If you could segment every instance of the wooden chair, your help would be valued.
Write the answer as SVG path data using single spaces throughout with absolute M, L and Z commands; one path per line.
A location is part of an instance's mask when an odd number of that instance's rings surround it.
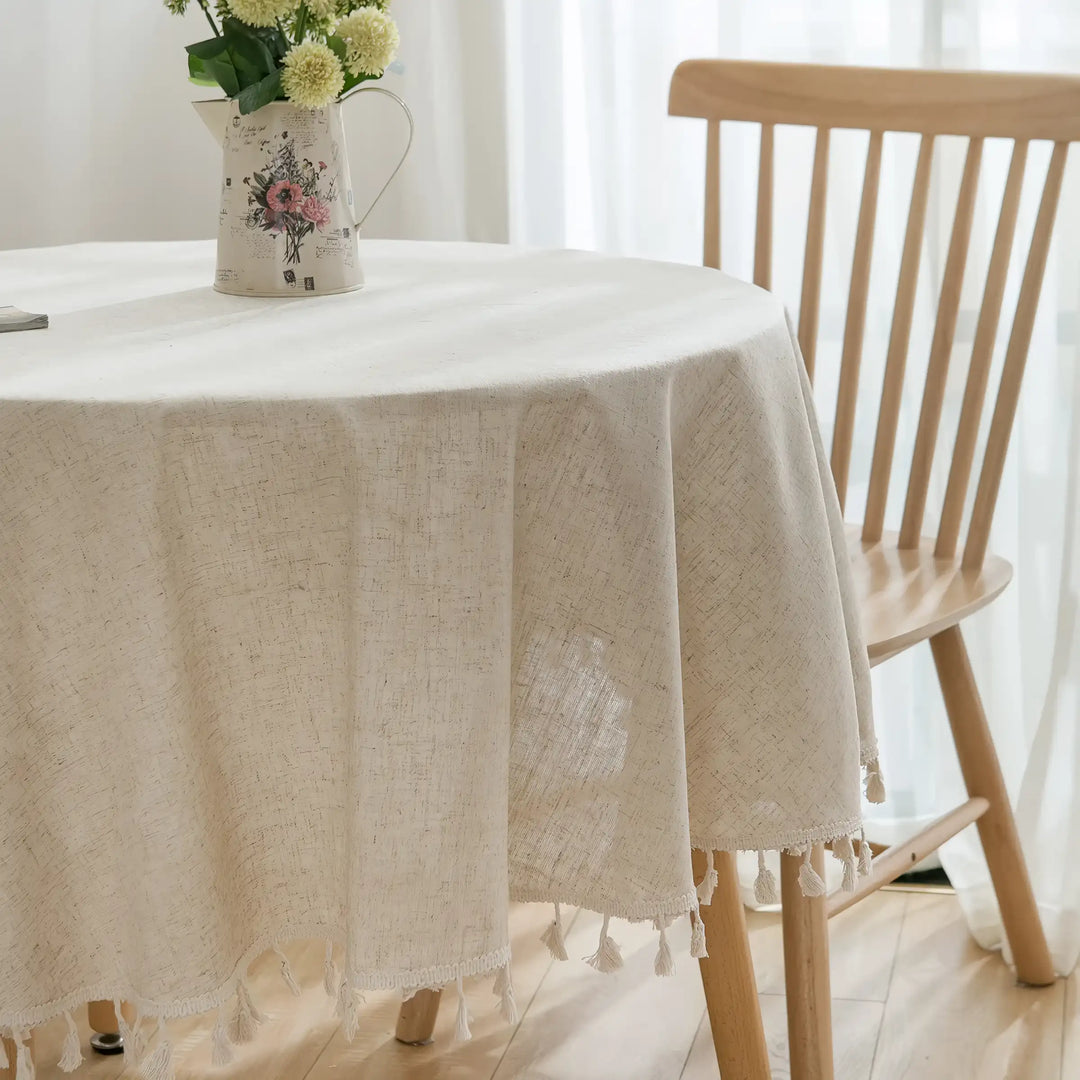
M 851 552 L 872 667 L 928 639 L 969 798 L 911 840 L 884 851 L 855 893 L 805 899 L 797 885 L 798 858 L 782 856 L 783 925 L 792 1077 L 796 1080 L 832 1078 L 827 919 L 891 881 L 973 821 L 977 824 L 1020 982 L 1046 986 L 1055 980 L 1005 787 L 959 624 L 999 595 L 1011 578 L 1010 565 L 986 549 L 1031 336 L 1069 143 L 1080 138 L 1080 77 L 897 70 L 693 59 L 678 66 L 671 82 L 669 113 L 707 120 L 704 263 L 720 266 L 720 131 L 724 119 L 761 124 L 753 282 L 768 290 L 771 276 L 775 125 L 786 124 L 816 127 L 798 334 L 808 374 L 813 378 L 819 314 L 830 131 L 836 127 L 867 130 L 869 138 L 843 339 L 830 463 L 842 508 L 847 494 L 884 132 L 915 132 L 921 135 L 885 365 L 864 519 L 852 534 Z M 914 307 L 935 136 L 967 136 L 967 152 L 945 265 L 899 533 L 883 531 Z M 984 141 L 988 136 L 1013 139 L 1013 149 L 980 309 L 937 534 L 924 538 L 923 527 L 972 224 Z M 958 547 L 1012 248 L 1029 140 L 1053 143 L 962 552 Z M 731 1067 L 730 1077 L 769 1077 L 763 1046 L 757 1046 Z M 820 873 L 822 850 L 813 853 Z

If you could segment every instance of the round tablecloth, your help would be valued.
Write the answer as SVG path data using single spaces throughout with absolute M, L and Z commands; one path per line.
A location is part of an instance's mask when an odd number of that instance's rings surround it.
M 91 998 L 129 998 L 150 1015 L 175 1016 L 224 1003 L 253 954 L 291 937 L 322 936 L 340 945 L 341 989 L 414 988 L 507 967 L 509 899 L 561 901 L 663 926 L 698 907 L 689 849 L 800 849 L 815 840 L 848 838 L 860 828 L 860 766 L 875 759 L 866 657 L 851 593 L 841 521 L 794 335 L 776 298 L 710 269 L 483 245 L 367 242 L 361 247 L 368 287 L 352 295 L 267 302 L 212 293 L 211 244 L 91 245 L 0 254 L 0 300 L 51 315 L 50 329 L 0 336 L 0 1026 L 18 1031 Z

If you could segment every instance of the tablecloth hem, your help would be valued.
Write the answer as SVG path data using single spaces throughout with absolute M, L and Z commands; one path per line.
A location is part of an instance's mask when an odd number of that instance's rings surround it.
M 237 986 L 255 959 L 280 944 L 303 939 L 325 939 L 340 947 L 344 936 L 323 924 L 284 928 L 277 936 L 261 938 L 243 953 L 231 975 L 210 991 L 164 1002 L 141 997 L 129 986 L 118 988 L 116 983 L 102 982 L 81 989 L 45 1004 L 10 1014 L 0 1014 L 0 1032 L 27 1030 L 42 1025 L 91 1001 L 124 1001 L 135 1007 L 141 1020 L 152 1019 L 175 1020 L 212 1011 L 219 1008 L 236 993 Z M 347 971 L 348 984 L 357 992 L 399 989 L 404 992 L 443 985 L 460 977 L 494 974 L 511 960 L 510 943 L 484 954 L 461 961 L 392 973 Z
M 691 845 L 693 849 L 704 852 L 715 851 L 735 852 L 742 851 L 795 851 L 803 849 L 809 844 L 829 842 L 857 836 L 862 827 L 861 814 L 838 822 L 781 833 L 764 833 L 757 836 L 730 836 L 691 834 Z
M 604 915 L 633 922 L 652 921 L 659 916 L 678 917 L 698 909 L 697 891 L 692 889 L 673 898 L 656 900 L 644 903 L 626 904 L 618 900 L 575 893 L 571 894 L 554 890 L 538 889 L 519 890 L 511 888 L 511 901 L 519 903 L 547 903 L 582 908 Z

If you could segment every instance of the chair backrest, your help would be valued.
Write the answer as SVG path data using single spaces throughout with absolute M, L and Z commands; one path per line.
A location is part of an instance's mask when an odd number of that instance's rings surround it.
M 850 127 L 870 132 L 855 242 L 830 461 L 842 506 L 847 496 L 884 132 L 913 132 L 921 135 L 886 360 L 862 534 L 868 543 L 882 538 L 912 322 L 935 136 L 966 135 L 968 144 L 939 298 L 898 543 L 902 549 L 919 546 L 972 225 L 984 138 L 1005 137 L 1014 144 L 978 319 L 935 548 L 938 557 L 953 558 L 957 549 L 1012 248 L 1029 140 L 1044 139 L 1054 144 L 1025 267 L 964 547 L 963 566 L 977 569 L 983 562 L 1038 304 L 1069 143 L 1080 138 L 1080 77 L 864 68 L 717 60 L 688 60 L 677 67 L 670 86 L 669 114 L 707 119 L 704 262 L 711 267 L 720 266 L 720 123 L 725 120 L 757 122 L 761 127 L 754 266 L 754 283 L 770 288 L 775 125 L 784 124 L 816 127 L 798 333 L 808 372 L 813 379 L 819 313 L 830 130 Z

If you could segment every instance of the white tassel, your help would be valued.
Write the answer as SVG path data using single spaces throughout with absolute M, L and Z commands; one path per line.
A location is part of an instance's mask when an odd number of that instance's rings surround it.
M 872 873 L 873 859 L 873 855 L 872 850 L 865 837 L 865 832 L 861 831 L 860 835 L 859 860 L 859 874 L 864 877 L 868 876 Z
M 255 1036 L 257 1026 L 266 1021 L 267 1017 L 255 1006 L 244 978 L 241 976 L 236 989 L 236 1005 L 228 1032 L 231 1041 L 236 1044 L 243 1044 L 251 1041 Z
M 62 1049 L 62 1054 L 57 1066 L 65 1073 L 70 1073 L 75 1071 L 83 1061 L 79 1032 L 72 1014 L 69 1010 L 64 1016 L 67 1027 L 67 1031 Z
M 219 1067 L 229 1065 L 233 1059 L 233 1046 L 229 1034 L 229 1025 L 226 1008 L 224 1004 L 219 1008 L 216 1022 L 211 1036 L 212 1052 L 212 1064 Z
M 671 951 L 666 934 L 666 929 L 661 925 L 659 932 L 659 947 L 654 963 L 654 971 L 657 976 L 667 977 L 675 975 L 675 968 Z
M 764 850 L 759 850 L 757 854 L 758 860 L 758 873 L 754 885 L 754 893 L 756 902 L 761 905 L 772 905 L 778 902 L 777 884 L 774 873 L 767 867 Z
M 128 1023 L 122 1009 L 122 1001 L 118 998 L 112 1000 L 117 1021 L 118 1031 L 123 1043 L 124 1051 L 127 1060 L 138 1062 L 145 1052 L 145 1043 L 143 1038 L 138 1015 L 136 1014 L 131 1024 Z
M 300 997 L 302 993 L 301 989 L 295 978 L 289 961 L 286 955 L 279 945 L 275 943 L 273 947 L 273 951 L 280 961 L 282 978 L 293 996 Z
M 618 945 L 608 934 L 610 916 L 605 913 L 601 930 L 598 949 L 591 957 L 587 958 L 587 963 L 596 970 L 605 974 L 614 972 L 623 966 L 623 959 Z
M 165 1025 L 163 1016 L 158 1022 L 158 1043 L 152 1054 L 140 1065 L 140 1074 L 144 1080 L 175 1080 L 172 1064 L 172 1048 Z
M 704 877 L 697 887 L 697 894 L 699 905 L 706 906 L 710 905 L 716 888 L 718 884 L 718 874 L 715 868 L 713 851 L 709 849 L 706 853 L 706 872 Z
M 691 957 L 695 959 L 702 959 L 708 957 L 706 942 L 704 923 L 699 911 L 697 912 L 692 911 L 690 914 L 692 929 L 690 952 Z
M 509 961 L 504 967 L 500 968 L 497 974 L 493 988 L 493 993 L 500 997 L 500 1015 L 508 1024 L 515 1025 L 519 1022 L 520 1018 L 515 999 Z
M 16 1067 L 14 1080 L 35 1080 L 36 1074 L 36 1069 L 28 1042 L 28 1032 L 21 1030 L 13 1031 L 12 1037 L 16 1047 Z
M 348 977 L 344 977 L 340 984 L 337 998 L 336 1013 L 342 1025 L 343 1034 L 347 1043 L 351 1043 L 355 1039 L 359 1026 L 359 1009 L 360 1005 L 359 996 L 349 983 Z
M 555 920 L 547 929 L 541 937 L 541 941 L 546 945 L 553 958 L 560 961 L 568 961 L 568 956 L 563 931 L 560 905 L 557 901 L 554 906 L 555 910 Z
M 7 1056 L 6 1047 L 2 1033 L 0 1033 L 0 1071 L 8 1069 L 11 1064 Z
M 865 792 L 867 800 L 871 803 L 878 804 L 885 802 L 886 796 L 886 791 L 883 777 L 878 760 L 876 758 L 865 767 Z
M 460 975 L 456 981 L 456 986 L 458 998 L 458 1006 L 455 1030 L 455 1041 L 464 1042 L 471 1040 L 472 1036 L 470 1028 L 470 1018 L 464 990 L 463 979 Z
M 336 1000 L 340 983 L 340 979 L 333 958 L 333 942 L 328 939 L 326 943 L 324 966 L 324 978 L 323 983 L 325 992 L 328 997 Z
M 799 881 L 802 892 L 805 897 L 816 897 L 825 895 L 826 891 L 825 883 L 811 863 L 811 856 L 812 846 L 808 846 L 805 851 L 803 861 L 799 871 Z

